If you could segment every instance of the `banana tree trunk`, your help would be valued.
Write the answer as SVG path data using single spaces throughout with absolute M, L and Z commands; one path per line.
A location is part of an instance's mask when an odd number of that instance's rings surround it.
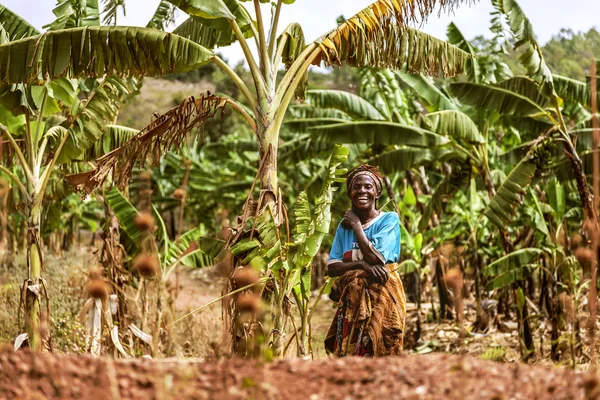
M 4 251 L 8 250 L 8 237 L 7 233 L 8 223 L 8 190 L 6 193 L 2 193 L 2 188 L 0 188 L 0 251 Z M 5 182 L 0 179 L 0 185 Z
M 104 271 L 104 274 L 117 289 L 114 299 L 114 307 L 108 314 L 107 323 L 111 332 L 115 332 L 113 342 L 115 349 L 113 353 L 115 357 L 119 354 L 124 355 L 124 353 L 119 347 L 121 343 L 117 343 L 118 335 L 118 327 L 129 327 L 127 301 L 125 294 L 129 279 L 122 269 L 123 261 L 123 251 L 120 245 L 120 236 L 119 223 L 104 194 L 102 201 L 105 216 L 102 236 L 103 241 L 100 261 Z
M 30 348 L 38 351 L 41 347 L 40 324 L 40 298 L 43 292 L 41 274 L 43 263 L 42 241 L 40 235 L 41 210 L 39 204 L 30 208 L 27 219 L 27 257 L 28 277 L 26 281 L 25 300 L 25 331 L 28 335 Z
M 159 273 L 157 278 L 156 287 L 157 294 L 156 307 L 155 325 L 152 337 L 152 347 L 151 349 L 153 358 L 157 358 L 159 355 L 159 346 L 161 343 L 161 328 L 163 313 L 162 301 L 162 297 L 164 289 L 164 283 L 162 273 Z
M 279 186 L 277 172 L 277 156 L 279 132 L 274 132 L 267 130 L 264 133 L 259 131 L 259 136 L 264 138 L 261 142 L 259 153 L 261 164 L 259 172 L 260 176 L 260 197 L 258 202 L 257 215 L 265 210 L 270 204 L 274 212 L 274 220 L 277 227 L 281 226 L 282 220 L 280 213 L 281 207 L 281 199 L 279 195 Z M 285 301 L 284 297 L 285 295 L 282 290 L 275 290 L 276 298 L 273 303 L 274 307 L 274 314 L 271 345 L 274 356 L 278 357 L 283 353 L 285 322 L 284 305 Z M 272 125 L 269 123 L 263 125 L 267 126 Z
M 279 189 L 277 171 L 277 138 L 274 140 L 263 140 L 260 149 L 259 153 L 262 164 L 262 168 L 260 170 L 260 180 L 261 198 L 258 205 L 258 209 L 262 210 L 266 205 L 270 203 L 274 205 L 277 212 L 278 208 L 278 191 Z M 276 223 L 280 226 L 280 219 L 276 213 L 275 218 Z
M 575 178 L 581 203 L 587 217 L 589 219 L 597 223 L 598 219 L 596 210 L 594 207 L 594 197 L 590 190 L 584 170 L 582 161 L 573 145 L 570 141 L 564 141 L 565 148 L 565 152 L 570 161 Z
M 272 118 L 264 114 L 259 120 L 257 134 L 259 141 L 259 157 L 260 163 L 257 177 L 260 187 L 259 201 L 254 202 L 253 193 L 250 193 L 242 214 L 245 218 L 253 216 L 257 218 L 269 208 L 273 211 L 274 222 L 278 228 L 282 222 L 281 202 L 277 172 L 277 154 L 279 133 Z M 285 295 L 279 282 L 273 278 L 274 286 L 271 299 L 267 302 L 271 305 L 273 313 L 271 332 L 264 332 L 264 336 L 269 336 L 271 348 L 275 357 L 280 356 L 283 352 L 285 323 L 286 319 L 285 312 Z M 237 354 L 247 356 L 255 354 L 259 342 L 255 336 L 259 334 L 253 327 L 257 321 L 251 321 L 246 324 L 249 331 L 245 330 L 244 337 L 240 337 L 234 322 L 232 326 L 232 351 Z M 234 271 L 241 265 L 241 258 L 236 257 Z M 237 311 L 232 310 L 231 317 L 235 321 Z
M 440 320 L 448 319 L 452 319 L 452 314 L 453 302 L 451 301 L 447 286 L 445 280 L 445 272 L 448 268 L 448 260 L 444 256 L 440 254 L 435 261 L 435 267 L 436 283 L 438 287 L 438 291 L 440 306 Z

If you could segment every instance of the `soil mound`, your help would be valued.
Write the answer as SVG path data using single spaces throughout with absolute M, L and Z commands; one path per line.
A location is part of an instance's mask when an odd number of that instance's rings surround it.
M 593 376 L 564 369 L 555 369 L 517 364 L 503 364 L 466 357 L 433 354 L 392 358 L 368 359 L 353 358 L 310 361 L 296 359 L 265 363 L 235 359 L 213 361 L 165 360 L 155 361 L 140 359 L 130 361 L 35 353 L 27 350 L 16 353 L 8 348 L 0 351 L 0 399 L 9 399 L 189 399 L 380 399 L 592 399 L 598 396 L 598 380 Z

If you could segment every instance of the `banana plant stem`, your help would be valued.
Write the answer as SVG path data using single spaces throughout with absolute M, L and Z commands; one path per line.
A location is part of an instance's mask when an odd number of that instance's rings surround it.
M 236 102 L 228 99 L 227 104 L 229 105 L 235 110 L 241 114 L 246 120 L 250 126 L 250 127 L 255 134 L 257 133 L 257 128 L 256 123 L 254 120 L 247 111 Z
M 259 0 L 254 0 L 254 4 L 257 21 L 258 28 L 259 47 L 258 49 L 261 68 L 264 76 L 266 80 L 267 87 L 269 87 L 270 73 L 270 60 L 268 56 L 267 49 L 267 45 L 265 37 L 265 28 L 262 15 L 261 8 Z
M 48 183 L 54 166 L 69 136 L 68 131 L 64 136 L 61 142 L 57 148 L 53 158 L 52 159 L 42 174 L 41 178 L 41 184 L 39 189 L 38 194 L 34 200 L 35 203 L 39 203 L 41 205 L 45 192 Z
M 25 187 L 13 173 L 7 168 L 2 165 L 0 165 L 0 171 L 4 172 L 14 183 L 19 189 L 22 193 L 23 195 L 27 197 L 27 192 Z
M 16 154 L 21 164 L 21 166 L 26 176 L 28 181 L 33 185 L 33 177 L 32 172 L 26 160 L 24 155 L 14 138 L 6 128 L 0 128 L 6 136 L 8 140 Z
M 267 52 L 269 57 L 273 57 L 273 53 L 275 46 L 277 31 L 282 4 L 282 0 L 278 0 L 277 3 L 272 25 L 271 27 L 270 36 L 268 44 L 268 48 Z M 272 59 L 272 63 L 276 66 L 276 59 Z
M 303 78 L 303 74 L 307 71 L 312 62 L 320 53 L 320 48 L 316 47 L 305 59 L 301 66 L 297 70 L 296 74 L 290 84 L 285 89 L 285 94 L 278 106 L 278 110 L 273 125 L 272 123 L 273 129 L 266 132 L 265 139 L 274 141 L 277 137 L 286 112 L 294 94 L 296 88 L 300 83 Z
M 240 90 L 249 103 L 252 109 L 256 109 L 257 101 L 254 95 L 250 91 L 247 85 L 243 81 L 237 73 L 226 63 L 219 57 L 215 57 L 214 61 L 221 70 L 231 78 L 234 83 Z
M 598 130 L 597 109 L 597 73 L 595 60 L 592 60 L 591 73 L 591 98 L 592 118 L 593 140 L 593 191 L 594 197 L 593 204 L 593 208 L 597 213 L 600 202 L 600 156 L 599 152 L 600 140 L 600 131 Z M 598 257 L 597 256 L 600 243 L 598 228 L 598 221 L 594 219 L 595 234 L 592 235 L 593 251 L 594 257 L 592 257 L 591 280 L 589 295 L 589 309 L 590 317 L 589 334 L 591 347 L 590 348 L 590 362 L 592 371 L 596 371 L 597 365 L 595 342 L 596 316 L 596 306 Z
M 33 139 L 34 146 L 36 146 L 40 139 L 41 130 L 43 115 L 45 111 L 48 95 L 48 89 L 46 88 L 44 92 L 44 93 L 41 106 L 39 112 L 36 126 L 36 130 L 35 135 Z
M 239 26 L 235 20 L 229 20 L 231 26 L 234 32 L 234 33 L 240 44 L 244 53 L 245 58 L 248 63 L 256 88 L 257 92 L 259 96 L 266 94 L 266 84 L 264 79 L 252 53 L 244 36 Z

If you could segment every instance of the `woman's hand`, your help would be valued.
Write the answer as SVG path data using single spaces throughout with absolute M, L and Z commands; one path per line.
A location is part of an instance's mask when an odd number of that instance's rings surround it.
M 381 264 L 371 265 L 364 261 L 361 267 L 364 271 L 368 273 L 373 277 L 375 282 L 382 284 L 386 283 L 389 278 L 389 273 L 386 267 Z
M 346 211 L 342 220 L 341 223 L 342 226 L 347 229 L 353 229 L 358 226 L 361 226 L 361 222 L 359 217 L 357 215 L 353 210 L 349 210 L 347 211 Z

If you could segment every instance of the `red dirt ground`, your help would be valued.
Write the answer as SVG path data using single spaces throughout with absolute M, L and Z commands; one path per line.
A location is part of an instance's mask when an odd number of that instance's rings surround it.
M 0 351 L 0 399 L 189 399 L 455 399 L 597 399 L 599 388 L 597 375 L 518 364 L 504 364 L 465 357 L 434 354 L 395 358 L 365 359 L 354 358 L 311 361 L 297 359 L 263 363 L 235 359 L 204 362 L 177 360 L 153 361 L 149 360 L 117 361 L 79 356 L 70 356 L 35 353 L 27 350 L 15 353 L 8 346 Z

